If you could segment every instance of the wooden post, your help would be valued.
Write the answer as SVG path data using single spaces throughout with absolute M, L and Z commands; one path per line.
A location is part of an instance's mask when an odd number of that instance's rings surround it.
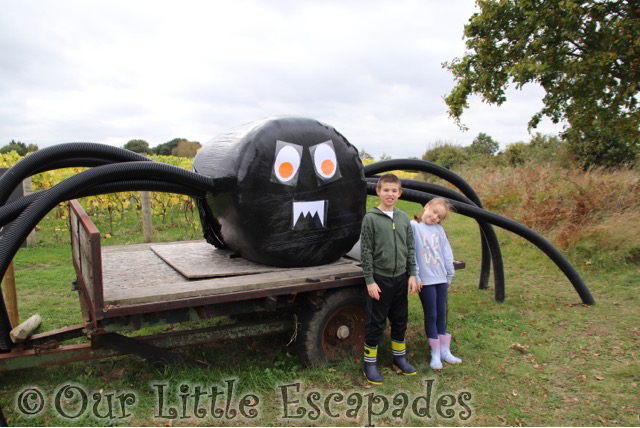
M 149 191 L 141 191 L 142 218 L 143 224 L 143 228 L 144 242 L 148 243 L 152 241 L 152 218 L 151 199 L 151 195 Z
M 5 274 L 3 283 L 4 285 L 4 293 L 7 311 L 12 327 L 18 326 L 19 322 L 19 314 L 18 309 L 15 276 L 13 261 L 12 260 Z
M 32 247 L 36 246 L 37 242 L 37 238 L 35 228 L 29 234 L 26 240 L 26 247 Z M 23 180 L 22 185 L 23 183 L 23 193 L 25 196 L 32 193 L 32 184 L 31 177 L 27 177 L 27 178 Z

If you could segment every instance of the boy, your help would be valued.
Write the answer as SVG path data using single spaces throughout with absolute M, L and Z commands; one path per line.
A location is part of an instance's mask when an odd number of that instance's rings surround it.
M 406 357 L 405 336 L 408 314 L 408 288 L 414 289 L 416 285 L 416 273 L 414 249 L 414 240 L 410 220 L 406 214 L 394 206 L 402 193 L 400 179 L 393 174 L 385 174 L 378 180 L 376 192 L 380 199 L 380 204 L 368 212 L 363 219 L 361 235 L 361 258 L 368 294 L 366 306 L 364 363 L 364 372 L 368 381 L 373 384 L 382 384 L 382 378 L 377 368 L 377 348 L 383 334 L 387 317 L 390 319 L 393 360 L 393 364 L 405 375 L 416 375 L 416 369 L 408 363 Z

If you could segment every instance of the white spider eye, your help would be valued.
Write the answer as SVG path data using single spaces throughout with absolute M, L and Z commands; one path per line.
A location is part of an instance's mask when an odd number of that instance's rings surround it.
M 338 165 L 335 151 L 331 140 L 312 147 L 311 152 L 313 157 L 314 167 L 318 176 L 325 180 L 328 180 L 334 177 L 338 171 Z
M 299 146 L 281 141 L 277 141 L 276 146 L 276 154 L 273 169 L 273 174 L 280 183 L 292 185 L 296 184 L 298 170 L 300 166 L 302 148 Z

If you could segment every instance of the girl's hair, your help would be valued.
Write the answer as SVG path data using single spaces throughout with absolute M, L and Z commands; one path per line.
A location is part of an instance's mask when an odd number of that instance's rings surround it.
M 437 197 L 432 199 L 427 203 L 425 207 L 427 206 L 431 207 L 437 205 L 442 205 L 445 209 L 445 215 L 441 218 L 440 222 L 444 221 L 447 217 L 449 213 L 452 209 L 452 205 L 445 199 L 441 197 Z M 422 222 L 422 217 L 424 213 L 425 209 L 424 207 L 419 216 L 414 215 L 414 219 L 419 223 Z

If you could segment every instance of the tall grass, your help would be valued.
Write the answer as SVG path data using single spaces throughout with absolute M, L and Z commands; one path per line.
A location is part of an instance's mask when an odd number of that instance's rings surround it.
M 576 168 L 562 168 L 551 164 L 529 163 L 524 165 L 498 168 L 487 168 L 469 167 L 457 172 L 476 190 L 487 209 L 513 219 L 543 234 L 559 247 L 591 262 L 622 261 L 636 263 L 640 262 L 640 171 L 631 169 L 609 170 L 598 167 L 587 171 Z

